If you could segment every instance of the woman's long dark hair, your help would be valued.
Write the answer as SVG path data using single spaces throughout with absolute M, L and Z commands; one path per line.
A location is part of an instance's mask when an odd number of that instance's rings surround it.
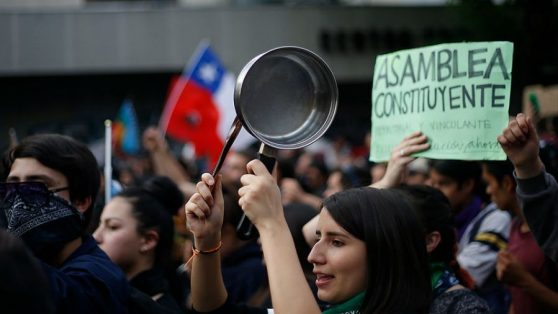
M 431 293 L 431 287 L 427 255 L 423 232 L 418 218 L 402 193 L 394 190 L 378 189 L 364 187 L 339 192 L 324 200 L 324 206 L 338 224 L 357 238 L 365 242 L 367 251 L 367 266 L 368 270 L 367 287 L 364 301 L 361 308 L 361 313 L 426 313 L 429 308 Z
M 458 247 L 456 230 L 454 226 L 454 221 L 450 203 L 443 193 L 437 189 L 424 185 L 403 185 L 396 188 L 406 194 L 410 199 L 409 201 L 415 210 L 423 226 L 425 236 L 432 232 L 436 231 L 440 233 L 441 240 L 437 247 L 429 255 L 430 262 L 442 262 L 448 264 L 452 269 L 462 284 L 469 288 L 473 288 L 474 282 L 468 273 L 463 269 L 459 265 L 456 258 Z
M 164 267 L 170 261 L 174 236 L 174 225 L 172 217 L 184 203 L 184 197 L 174 182 L 167 177 L 157 176 L 148 180 L 140 187 L 127 188 L 117 195 L 126 199 L 130 202 L 133 216 L 137 219 L 138 223 L 137 230 L 139 234 L 144 234 L 149 230 L 154 230 L 159 234 L 159 239 L 155 251 L 155 266 L 159 266 Z

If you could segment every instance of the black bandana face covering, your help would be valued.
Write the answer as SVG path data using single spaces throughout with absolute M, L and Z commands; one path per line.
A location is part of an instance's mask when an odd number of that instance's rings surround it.
M 19 183 L 0 183 L 0 225 L 5 228 L 11 233 L 21 238 L 33 252 L 36 256 L 48 262 L 52 257 L 57 255 L 66 243 L 80 236 L 82 231 L 83 215 L 66 200 L 54 194 L 55 191 L 50 190 L 41 182 L 21 182 Z

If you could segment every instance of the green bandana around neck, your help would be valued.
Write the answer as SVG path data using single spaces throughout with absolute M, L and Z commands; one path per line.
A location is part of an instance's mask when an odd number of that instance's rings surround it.
M 324 311 L 323 314 L 356 314 L 360 313 L 360 308 L 363 302 L 364 298 L 365 292 L 362 292 L 348 300 L 340 304 L 338 304 Z
M 441 263 L 430 263 L 431 276 L 431 280 L 433 292 L 434 297 L 437 297 L 452 287 L 459 284 L 459 281 L 453 272 L 447 264 Z
M 430 262 L 431 282 L 431 286 L 434 288 L 441 277 L 443 272 L 446 268 L 446 264 L 442 262 L 432 262 L 431 264 Z

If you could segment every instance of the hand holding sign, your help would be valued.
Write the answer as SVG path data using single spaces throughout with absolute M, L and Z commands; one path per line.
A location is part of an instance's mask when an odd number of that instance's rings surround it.
M 395 143 L 399 142 L 412 130 L 421 130 L 431 141 L 431 148 L 427 151 L 416 155 L 430 158 L 451 159 L 504 159 L 505 155 L 495 139 L 499 132 L 507 125 L 510 96 L 513 44 L 508 42 L 482 42 L 472 43 L 446 44 L 401 51 L 379 56 L 376 61 L 372 94 L 372 135 L 374 139 L 371 149 L 371 161 L 384 161 L 388 159 Z
M 390 188 L 399 185 L 403 180 L 407 165 L 417 158 L 410 155 L 427 150 L 430 146 L 427 141 L 427 137 L 419 131 L 416 131 L 404 138 L 403 141 L 393 148 L 390 159 L 388 163 L 385 175 L 383 176 L 381 180 L 371 185 L 372 187 L 379 188 Z

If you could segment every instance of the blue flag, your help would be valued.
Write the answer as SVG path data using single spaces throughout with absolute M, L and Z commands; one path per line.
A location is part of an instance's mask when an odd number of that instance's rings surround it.
M 140 148 L 140 133 L 135 111 L 132 103 L 129 99 L 125 99 L 120 109 L 117 117 L 112 126 L 113 147 L 119 152 L 131 155 L 139 154 Z

